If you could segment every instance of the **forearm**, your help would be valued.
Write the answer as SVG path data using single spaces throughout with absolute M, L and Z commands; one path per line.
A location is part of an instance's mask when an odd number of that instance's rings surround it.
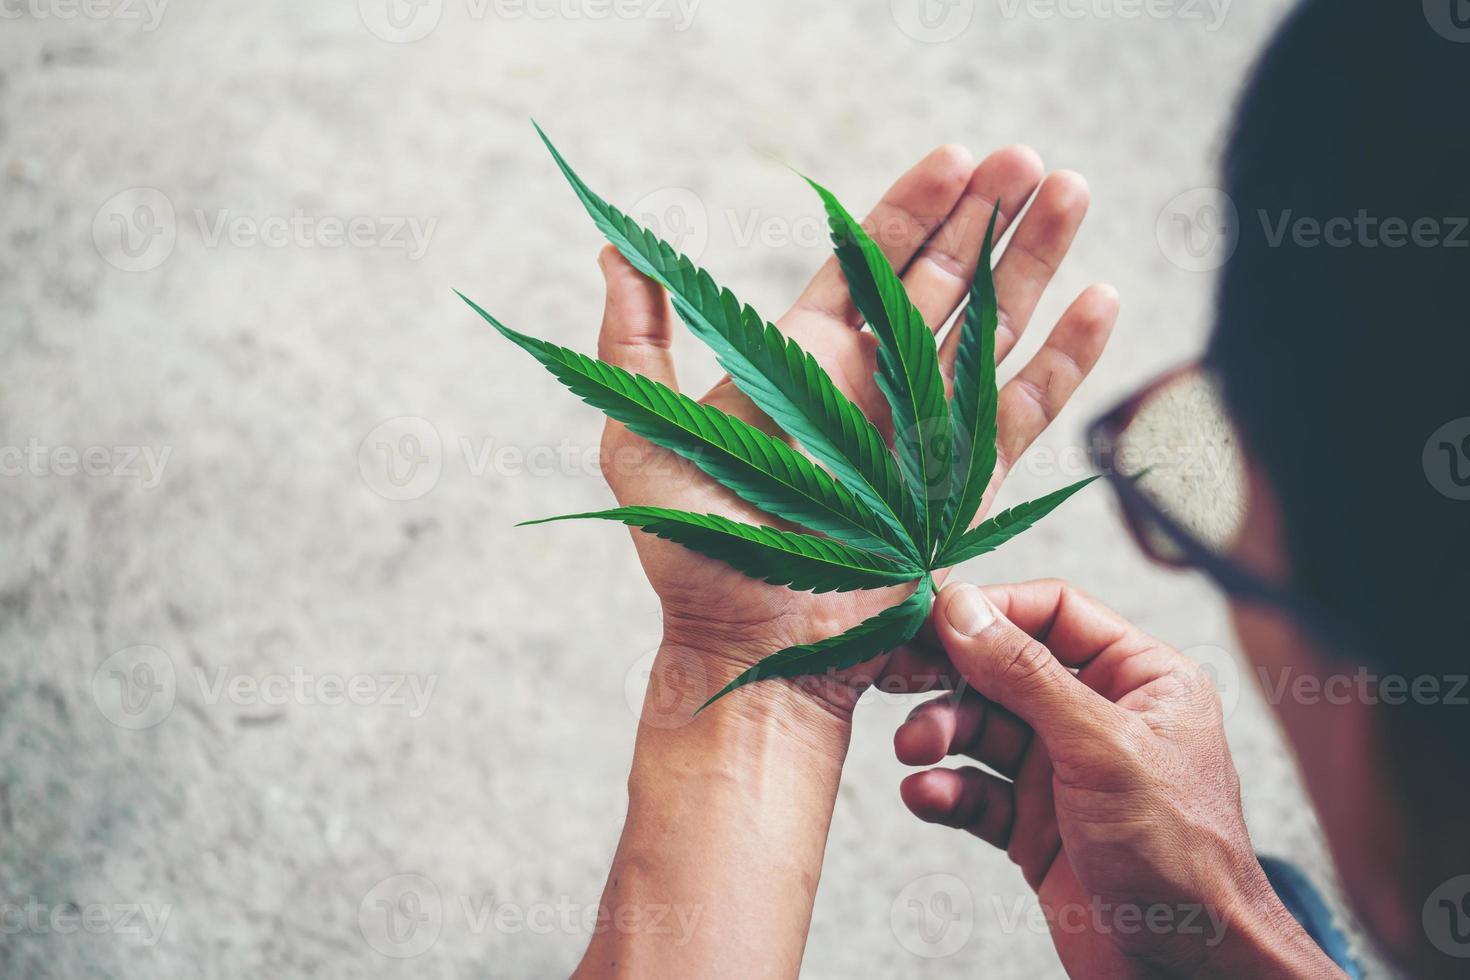
M 1244 976 L 1268 976 L 1306 980 L 1320 978 L 1343 978 L 1344 974 L 1311 938 L 1280 901 L 1263 874 L 1246 888 L 1218 955 L 1203 963 L 1194 975 L 1203 978 L 1217 977 L 1223 979 Z
M 1201 944 L 1186 944 L 1184 956 L 1170 955 L 1153 962 L 1165 975 L 1186 976 L 1200 980 L 1228 980 L 1248 976 L 1290 978 L 1296 980 L 1345 977 L 1343 973 L 1291 915 L 1253 859 L 1245 874 L 1206 905 L 1211 919 L 1219 918 L 1218 932 L 1211 932 Z
M 850 728 L 847 718 L 782 682 L 745 690 L 685 724 L 674 724 L 664 708 L 654 724 L 641 724 L 630 780 L 628 816 L 603 896 L 603 913 L 577 976 L 686 977 L 690 976 L 795 977 L 800 965 Z M 689 655 L 677 649 L 661 650 L 655 673 Z M 680 708 L 691 713 L 697 702 Z

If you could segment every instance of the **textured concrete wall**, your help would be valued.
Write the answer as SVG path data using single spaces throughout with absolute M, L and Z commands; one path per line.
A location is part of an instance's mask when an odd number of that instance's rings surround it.
M 821 260 L 819 212 L 777 157 L 821 177 L 858 208 L 933 144 L 958 140 L 978 152 L 1021 139 L 1092 180 L 1094 213 L 1040 317 L 1046 322 L 1087 282 L 1109 279 L 1125 296 L 1119 336 L 1096 377 L 1043 444 L 1062 459 L 1021 468 L 1009 499 L 1054 487 L 1075 463 L 1082 424 L 1114 398 L 1200 347 L 1211 278 L 1158 243 L 1155 226 L 1175 195 L 1207 185 L 1237 81 L 1285 5 L 1280 1 L 1190 6 L 1174 17 L 1125 18 L 1111 5 L 996 0 L 931 4 L 927 27 L 909 0 L 636 0 L 609 19 L 572 0 L 515 5 L 445 0 L 389 22 L 386 0 L 23 1 L 6 3 L 0 30 L 0 444 L 8 448 L 0 508 L 0 898 L 15 907 L 0 938 L 0 974 L 20 977 L 550 976 L 567 972 L 587 940 L 578 911 L 596 901 L 620 821 L 643 660 L 660 633 L 655 605 L 621 531 L 585 526 L 513 530 L 515 520 L 601 505 L 608 495 L 586 464 L 600 421 L 461 308 L 450 287 L 466 289 L 523 330 L 589 349 L 600 313 L 597 236 L 537 145 L 527 117 L 546 124 L 591 181 L 618 202 L 641 201 L 750 301 L 776 315 Z M 1047 937 L 1008 924 L 1026 889 L 1002 856 L 905 815 L 889 736 L 909 706 L 891 699 L 863 710 L 837 810 L 806 966 L 809 976 L 1055 976 Z M 1258 844 L 1328 875 L 1317 832 L 1268 715 L 1228 665 L 1233 639 L 1208 587 L 1148 567 L 1099 493 L 1085 495 L 1022 545 L 965 570 L 976 581 L 1068 576 L 1155 632 L 1219 665 L 1235 706 L 1229 724 Z M 903 910 L 939 873 L 958 876 L 960 918 L 938 946 L 917 942 Z M 679 353 L 687 388 L 715 378 L 711 361 L 690 339 Z M 390 934 L 384 903 L 414 914 L 419 930 Z

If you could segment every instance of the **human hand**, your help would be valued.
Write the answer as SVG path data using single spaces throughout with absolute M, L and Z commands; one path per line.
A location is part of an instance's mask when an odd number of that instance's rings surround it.
M 1064 583 L 1047 581 L 986 588 L 958 584 L 943 590 L 931 616 L 932 638 L 948 656 L 962 695 L 930 701 L 916 709 L 894 735 L 896 752 L 904 764 L 929 767 L 952 755 L 965 755 L 990 768 L 934 769 L 905 778 L 900 790 L 907 807 L 925 821 L 965 830 L 1009 854 L 1037 894 L 1065 969 L 1075 977 L 1190 976 L 1342 976 L 1280 904 L 1255 857 L 1244 822 L 1237 774 L 1226 741 L 1219 698 L 1203 669 Z
M 943 147 L 929 154 L 897 182 L 865 222 L 929 324 L 937 331 L 967 297 L 991 212 L 999 202 L 998 236 L 1035 193 L 1036 197 L 994 272 L 1000 308 L 997 357 L 1004 358 L 1026 327 L 1057 266 L 1063 261 L 1088 206 L 1087 186 L 1080 176 L 1063 170 L 1042 181 L 1042 166 L 1034 151 L 1020 146 L 1000 150 L 976 167 L 964 149 Z M 731 677 L 778 649 L 831 637 L 901 600 L 906 587 L 818 597 L 756 582 L 718 562 L 635 530 L 633 535 L 646 574 L 662 602 L 666 631 L 654 677 L 683 677 L 686 683 L 659 685 L 678 694 L 678 704 L 661 703 L 660 712 L 686 717 Z M 1011 465 L 1058 414 L 1102 352 L 1117 313 L 1117 295 L 1110 287 L 1092 287 L 1066 311 L 1038 355 L 999 393 L 999 462 L 980 520 Z M 836 261 L 831 259 L 777 325 L 817 359 L 849 397 L 891 437 L 888 405 L 874 382 L 876 341 L 862 326 Z M 726 516 L 746 523 L 779 524 L 703 475 L 694 465 L 610 422 L 604 434 L 601 458 L 606 477 L 620 504 L 643 504 Z M 601 359 L 677 389 L 671 346 L 677 320 L 665 295 L 609 246 L 599 258 L 607 281 L 607 307 L 598 346 Z M 872 680 L 883 664 L 869 664 L 840 678 L 803 682 L 802 688 L 846 716 L 864 680 Z M 727 377 L 701 400 L 780 437 L 781 433 Z M 783 681 L 742 692 L 743 704 L 792 695 L 791 685 Z M 941 371 L 952 377 L 958 335 L 952 331 L 941 345 Z

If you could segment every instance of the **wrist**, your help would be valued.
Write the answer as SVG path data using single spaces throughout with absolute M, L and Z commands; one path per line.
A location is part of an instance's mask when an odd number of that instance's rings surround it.
M 743 686 L 700 711 L 712 695 L 777 647 L 762 644 L 759 655 L 744 647 L 703 643 L 696 645 L 666 634 L 655 657 L 640 717 L 642 725 L 668 731 L 701 725 L 733 732 L 756 730 L 783 731 L 803 735 L 805 744 L 821 743 L 835 736 L 845 742 L 851 728 L 852 709 L 859 695 L 845 682 L 832 677 L 772 678 Z
M 835 635 L 845 628 L 840 622 L 830 626 L 804 618 L 778 616 L 754 625 L 729 624 L 678 614 L 664 609 L 664 634 L 656 661 L 666 665 L 664 703 L 672 702 L 672 683 L 682 686 L 677 700 L 695 702 L 680 707 L 687 718 L 736 677 L 777 652 L 825 635 Z M 816 707 L 844 725 L 850 725 L 853 711 L 867 683 L 859 682 L 851 672 L 829 673 L 789 678 L 768 678 L 742 687 L 726 695 L 699 715 L 721 712 L 758 716 L 806 716 Z
M 1217 944 L 1189 967 L 1189 975 L 1202 978 L 1231 978 L 1243 976 L 1263 976 L 1299 978 L 1335 978 L 1343 976 L 1342 972 L 1311 938 L 1285 907 L 1252 856 L 1253 871 L 1217 907 L 1223 915 L 1223 927 Z
M 636 784 L 644 774 L 657 769 L 661 778 L 673 768 L 691 775 L 702 771 L 733 779 L 756 776 L 772 766 L 798 766 L 811 772 L 841 772 L 851 733 L 851 714 L 805 686 L 781 680 L 764 681 L 737 690 L 699 714 L 694 714 L 708 698 L 749 665 L 736 655 L 693 648 L 667 639 L 656 654 L 640 716 L 639 750 L 630 779 Z
M 693 711 L 746 666 L 726 654 L 665 641 L 654 659 L 628 784 L 628 814 L 602 903 L 607 909 L 674 909 L 674 920 L 692 925 L 674 940 L 668 933 L 611 930 L 594 938 L 584 962 L 589 974 L 602 975 L 613 962 L 630 975 L 694 976 L 728 960 L 731 948 L 749 951 L 752 974 L 794 977 L 800 962 L 850 732 L 848 721 L 792 686 L 774 681 L 744 688 L 695 717 Z

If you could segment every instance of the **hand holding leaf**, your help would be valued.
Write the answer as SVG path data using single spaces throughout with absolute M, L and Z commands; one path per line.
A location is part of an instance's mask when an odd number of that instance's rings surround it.
M 815 186 L 829 215 L 836 254 L 778 326 L 768 323 L 703 272 L 591 191 L 547 141 L 558 164 L 612 247 L 602 258 L 609 291 L 599 361 L 516 332 L 471 303 L 497 330 L 535 357 L 572 391 L 610 416 L 603 456 L 672 454 L 691 479 L 671 481 L 622 466 L 608 475 L 621 508 L 573 517 L 611 519 L 634 527 L 645 569 L 664 604 L 667 630 L 724 646 L 718 655 L 747 667 L 706 704 L 745 684 L 771 677 L 837 675 L 906 643 L 918 631 L 945 567 L 991 550 L 1025 530 L 1083 485 L 1077 484 L 972 527 L 1009 466 L 1054 417 L 1100 354 L 1116 314 L 1116 294 L 1099 286 L 1075 302 L 1038 356 L 998 394 L 994 367 L 1024 327 L 1085 212 L 1085 186 L 1073 174 L 1048 179 L 993 275 L 990 251 L 1007 215 L 1019 211 L 1039 183 L 1040 164 L 1028 149 L 1003 149 L 973 170 L 962 150 L 936 150 L 895 185 L 873 216 L 878 242 L 824 189 Z M 668 348 L 673 332 L 673 312 L 711 349 L 730 376 L 698 402 L 678 392 Z M 967 300 L 966 314 L 940 347 L 933 334 Z

